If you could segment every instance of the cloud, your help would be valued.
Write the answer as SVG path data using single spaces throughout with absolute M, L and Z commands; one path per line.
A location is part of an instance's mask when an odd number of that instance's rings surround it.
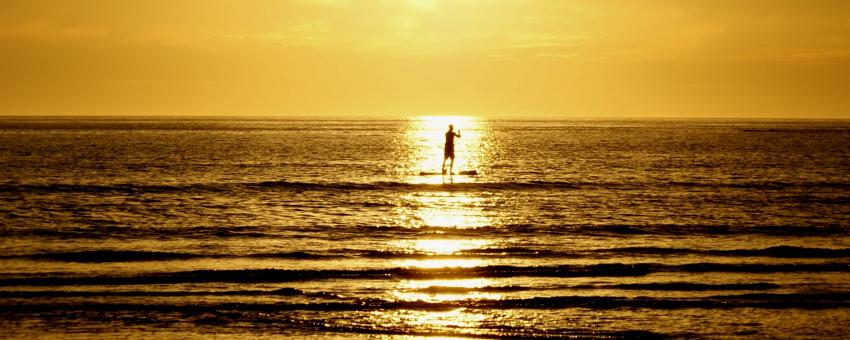
M 790 55 L 794 58 L 815 60 L 834 59 L 850 59 L 850 49 L 845 50 L 831 50 L 809 51 L 794 53 Z
M 0 28 L 0 39 L 42 41 L 92 40 L 103 39 L 110 35 L 112 30 L 108 27 L 97 25 L 63 25 L 52 22 L 35 20 L 11 25 Z

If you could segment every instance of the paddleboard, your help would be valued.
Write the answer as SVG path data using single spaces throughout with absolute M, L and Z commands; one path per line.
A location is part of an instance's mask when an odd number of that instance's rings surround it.
M 444 174 L 439 172 L 424 172 L 424 171 L 419 173 L 420 176 L 424 176 L 445 175 L 454 175 L 473 176 L 477 176 L 478 174 L 476 170 L 469 170 L 465 171 L 461 171 L 455 174 L 452 174 L 448 173 Z

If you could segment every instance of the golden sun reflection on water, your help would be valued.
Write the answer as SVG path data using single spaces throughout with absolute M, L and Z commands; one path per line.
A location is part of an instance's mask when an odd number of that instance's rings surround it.
M 400 310 L 383 312 L 376 312 L 372 317 L 376 323 L 385 322 L 395 324 L 403 324 L 407 327 L 426 334 L 430 331 L 444 332 L 448 329 L 477 329 L 488 317 L 482 313 L 474 313 L 464 308 L 450 309 L 452 310 L 442 311 Z M 455 337 L 426 336 L 407 337 L 403 336 L 399 338 L 429 339 L 460 339 Z M 468 337 L 463 337 L 462 339 L 468 339 Z
M 457 252 L 467 250 L 476 249 L 484 247 L 493 242 L 481 239 L 421 239 L 419 240 L 409 240 L 394 242 L 392 245 L 406 253 L 421 253 L 427 255 L 454 255 L 463 256 Z M 440 258 L 430 259 L 427 258 L 423 259 L 410 259 L 398 261 L 394 265 L 410 268 L 471 267 L 483 265 L 487 262 L 481 259 L 459 258 Z
M 478 193 L 455 190 L 439 190 L 444 185 L 477 182 L 478 176 L 440 175 L 446 131 L 450 123 L 461 133 L 461 138 L 456 140 L 454 172 L 475 170 L 481 173 L 485 164 L 486 155 L 482 141 L 488 130 L 483 121 L 475 117 L 455 116 L 431 116 L 412 119 L 405 134 L 409 168 L 401 172 L 407 174 L 406 182 L 418 184 L 434 184 L 433 188 L 403 196 L 408 203 L 398 213 L 407 226 L 416 228 L 427 227 L 447 230 L 487 227 L 493 223 L 483 210 L 485 200 Z M 394 266 L 423 269 L 452 267 L 465 268 L 488 265 L 492 260 L 465 256 L 465 251 L 491 247 L 494 241 L 478 238 L 453 238 L 441 239 L 438 233 L 426 238 L 389 242 L 388 247 L 402 253 L 423 255 L 419 257 L 395 261 Z M 480 289 L 494 284 L 491 278 L 469 278 L 444 280 L 428 279 L 403 281 L 387 292 L 396 299 L 404 301 L 425 301 L 434 303 L 476 299 L 501 299 L 501 295 Z M 450 328 L 474 328 L 483 321 L 484 315 L 460 308 L 447 311 L 389 311 L 382 314 L 381 318 L 392 318 L 417 329 Z M 423 175 L 419 172 L 431 173 L 435 175 Z
M 422 301 L 432 303 L 448 302 L 474 299 L 501 299 L 501 295 L 487 292 L 476 291 L 476 288 L 486 287 L 493 284 L 492 279 L 482 278 L 474 278 L 472 279 L 425 280 L 410 280 L 400 283 L 397 289 L 391 292 L 392 296 L 401 301 Z M 409 326 L 422 330 L 429 329 L 464 328 L 469 329 L 475 329 L 487 318 L 484 314 L 472 312 L 465 308 L 457 308 L 446 311 L 391 311 L 387 314 L 399 313 L 394 318 Z
M 425 196 L 421 195 L 408 198 L 415 202 L 417 207 L 415 212 L 415 216 L 424 226 L 433 227 L 472 228 L 488 226 L 491 222 L 483 213 L 480 208 L 483 199 L 470 194 L 457 192 L 436 192 Z
M 423 116 L 411 119 L 405 134 L 405 145 L 411 158 L 408 164 L 415 164 L 407 172 L 412 183 L 443 184 L 446 177 L 454 177 L 453 183 L 464 181 L 471 182 L 477 179 L 473 176 L 443 176 L 439 173 L 443 158 L 444 137 L 450 123 L 454 126 L 456 131 L 462 135 L 456 142 L 456 151 L 455 172 L 474 169 L 482 163 L 482 135 L 488 131 L 483 120 L 470 116 Z M 409 194 L 403 198 L 409 202 L 398 214 L 408 222 L 409 227 L 434 227 L 450 229 L 473 228 L 489 226 L 492 222 L 482 211 L 483 199 L 470 192 L 429 190 Z M 405 267 L 434 268 L 447 267 L 469 267 L 485 264 L 486 260 L 465 258 L 456 253 L 464 250 L 485 247 L 491 242 L 479 239 L 424 239 L 391 243 L 390 247 L 405 253 L 419 253 L 429 255 L 443 255 L 443 257 L 431 259 L 413 259 L 401 261 L 395 264 Z M 437 173 L 437 175 L 420 175 L 419 172 Z M 445 255 L 458 255 L 458 258 L 446 258 Z
M 400 284 L 397 290 L 393 291 L 394 297 L 400 300 L 409 301 L 445 302 L 472 299 L 501 299 L 501 294 L 476 290 L 481 288 L 486 287 L 494 283 L 493 279 L 483 278 L 472 278 L 470 279 L 414 280 L 406 281 Z
M 479 239 L 420 239 L 418 240 L 407 240 L 392 242 L 393 245 L 409 253 L 423 253 L 431 255 L 451 255 L 463 250 L 476 249 L 490 244 L 490 241 Z

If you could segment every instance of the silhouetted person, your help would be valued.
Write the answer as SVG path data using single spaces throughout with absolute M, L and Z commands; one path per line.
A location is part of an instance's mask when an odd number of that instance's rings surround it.
M 456 132 L 453 131 L 453 125 L 450 124 L 446 133 L 445 138 L 444 158 L 441 169 L 443 174 L 446 174 L 445 163 L 447 159 L 451 159 L 449 173 L 452 174 L 453 165 L 455 157 L 454 150 L 454 138 L 456 137 L 461 138 L 460 131 Z

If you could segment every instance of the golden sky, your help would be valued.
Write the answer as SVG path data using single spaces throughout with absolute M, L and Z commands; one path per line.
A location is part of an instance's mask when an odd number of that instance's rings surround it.
M 81 0 L 0 0 L 0 115 L 371 115 L 468 114 L 477 115 L 587 117 L 787 117 L 850 118 L 850 1 L 842 0 L 296 0 L 155 0 L 133 1 Z

